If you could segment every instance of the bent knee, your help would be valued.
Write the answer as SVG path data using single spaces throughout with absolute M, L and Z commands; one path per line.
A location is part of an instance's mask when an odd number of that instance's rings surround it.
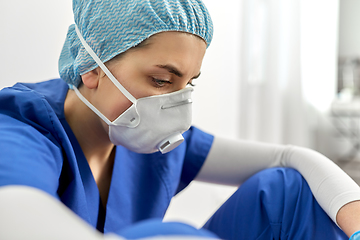
M 267 198 L 266 196 L 270 197 L 277 196 L 279 197 L 284 194 L 291 193 L 291 195 L 297 194 L 301 192 L 309 192 L 309 188 L 306 182 L 302 176 L 297 170 L 290 168 L 285 168 L 277 167 L 263 170 L 255 174 L 246 181 L 237 191 L 240 192 L 246 193 L 249 197 L 253 196 L 253 197 L 261 195 Z

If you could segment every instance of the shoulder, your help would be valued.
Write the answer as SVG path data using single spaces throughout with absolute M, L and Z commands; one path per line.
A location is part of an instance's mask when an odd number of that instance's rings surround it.
M 62 104 L 61 101 L 62 96 L 67 87 L 56 80 L 34 84 L 24 84 L 18 83 L 12 87 L 6 88 L 0 91 L 0 144 L 1 151 L 0 156 L 0 186 L 7 185 L 26 185 L 35 187 L 46 191 L 55 196 L 62 167 L 63 161 L 63 150 L 61 138 L 64 137 L 65 132 L 56 113 Z
M 49 81 L 37 83 L 16 83 L 13 87 L 5 88 L 0 91 L 0 118 L 3 119 L 2 123 L 13 125 L 19 124 L 25 126 L 29 126 L 45 134 L 56 132 L 55 129 L 60 127 L 59 117 L 62 117 L 63 107 L 63 103 L 66 96 L 67 86 L 62 80 L 57 79 Z
M 54 79 L 52 80 L 35 83 L 16 83 L 14 86 L 2 89 L 0 92 L 0 110 L 6 109 L 9 111 L 10 109 L 17 110 L 21 110 L 22 107 L 31 107 L 35 109 L 37 108 L 44 107 L 39 103 L 43 102 L 43 104 L 48 104 L 55 110 L 60 111 L 59 106 L 63 105 L 68 89 L 67 84 L 63 80 L 59 79 Z

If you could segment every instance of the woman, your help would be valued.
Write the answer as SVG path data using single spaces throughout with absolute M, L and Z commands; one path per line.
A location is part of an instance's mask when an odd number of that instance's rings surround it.
M 349 237 L 360 228 L 358 219 L 360 192 L 358 186 L 334 164 L 323 156 L 307 149 L 224 139 L 210 135 L 190 126 L 191 122 L 191 81 L 199 76 L 202 60 L 212 38 L 212 23 L 208 12 L 202 2 L 193 0 L 119 1 L 78 0 L 73 3 L 75 24 L 70 27 L 59 62 L 60 79 L 34 84 L 18 84 L 0 93 L 0 199 L 1 212 L 0 237 L 4 239 L 28 238 L 41 239 L 118 239 L 122 237 L 132 239 L 164 235 L 189 235 L 201 237 L 231 239 L 347 239 L 346 235 L 335 224 L 339 225 Z M 201 231 L 180 223 L 160 223 L 173 195 L 182 190 L 194 179 L 204 181 L 243 186 L 214 214 Z

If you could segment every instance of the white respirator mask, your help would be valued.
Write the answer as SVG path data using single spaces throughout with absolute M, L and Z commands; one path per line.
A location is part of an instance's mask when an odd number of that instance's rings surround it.
M 132 151 L 139 153 L 152 153 L 160 150 L 163 153 L 167 153 L 175 148 L 184 141 L 182 133 L 189 129 L 191 125 L 192 113 L 192 102 L 191 95 L 193 88 L 189 87 L 175 92 L 136 99 L 121 85 L 97 56 L 84 40 L 76 25 L 76 32 L 84 47 L 108 77 L 115 85 L 133 104 L 115 120 L 111 121 L 98 110 L 84 97 L 81 94 L 75 86 L 71 86 L 74 90 L 77 96 L 105 122 L 109 127 L 109 137 L 112 143 L 116 145 L 121 145 Z

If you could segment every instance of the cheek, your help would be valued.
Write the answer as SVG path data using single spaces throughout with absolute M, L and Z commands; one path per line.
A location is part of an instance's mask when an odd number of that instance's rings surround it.
M 140 64 L 133 64 L 125 63 L 122 67 L 112 69 L 113 74 L 123 87 L 133 96 L 137 99 L 148 96 L 153 95 L 153 94 L 148 93 L 151 89 L 146 83 L 147 79 L 143 72 L 137 68 Z M 109 80 L 105 84 L 104 90 L 102 94 L 106 99 L 103 103 L 103 109 L 102 113 L 111 121 L 113 121 L 117 118 L 132 105 L 132 102 L 126 98 L 118 88 Z M 104 102 L 106 103 L 104 106 Z M 126 69 L 126 71 L 123 70 Z
M 110 121 L 114 121 L 117 118 L 126 110 L 132 105 L 132 103 L 124 97 L 123 100 L 124 101 L 118 101 L 114 103 L 113 103 L 111 107 L 109 107 L 107 112 L 108 116 L 107 116 Z
M 150 96 L 155 94 L 152 89 L 150 84 L 150 80 L 148 79 L 147 78 L 146 74 L 141 74 L 141 72 L 138 73 L 140 74 L 137 74 L 129 78 L 122 78 L 125 80 L 122 84 L 127 91 L 134 97 L 137 99 Z
M 111 121 L 113 121 L 132 105 L 132 103 L 113 85 L 112 87 L 110 84 L 109 88 L 103 89 L 103 91 L 99 94 L 100 98 L 97 98 L 101 100 L 98 102 L 99 110 L 100 111 Z
M 132 105 L 131 101 L 130 101 L 119 91 L 118 90 L 117 96 L 113 97 L 110 101 L 107 107 L 106 112 L 107 115 L 106 115 L 110 121 L 114 121 L 117 118 Z
M 150 96 L 153 95 L 150 90 L 152 89 L 144 84 L 140 84 L 138 85 L 134 85 L 128 88 L 130 89 L 128 90 L 131 94 L 133 96 L 137 99 Z

